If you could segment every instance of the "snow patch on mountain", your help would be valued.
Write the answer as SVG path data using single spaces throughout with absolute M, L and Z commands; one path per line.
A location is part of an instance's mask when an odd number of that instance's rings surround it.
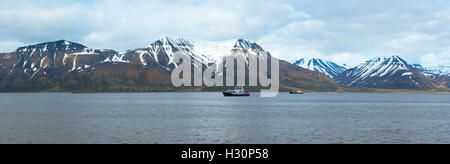
M 338 75 L 348 69 L 344 66 L 341 66 L 333 62 L 321 59 L 315 58 L 302 58 L 302 59 L 295 61 L 293 64 L 300 66 L 300 67 L 314 71 L 323 73 L 329 77 L 332 78 L 336 77 Z
M 94 49 L 86 48 L 84 48 L 82 52 L 79 52 L 71 54 L 72 55 L 99 55 L 99 53 L 96 53 Z
M 415 74 L 412 72 L 405 72 L 407 73 L 403 73 L 402 76 L 411 76 Z
M 115 55 L 111 57 L 106 57 L 108 58 L 104 59 L 102 63 L 130 63 L 130 61 L 126 60 L 124 60 L 125 54 L 113 54 Z
M 40 66 L 41 68 L 45 68 L 49 65 L 44 65 L 45 60 L 48 58 L 47 56 L 43 58 L 42 58 L 40 62 Z
M 195 52 L 196 52 L 203 55 L 207 57 L 214 62 L 220 61 L 223 57 L 227 56 L 232 55 L 232 50 L 236 42 L 236 40 L 216 41 L 206 41 L 202 40 L 200 41 L 196 41 L 194 42 L 195 44 L 194 48 Z
M 139 54 L 139 58 L 142 65 L 146 66 L 147 64 L 146 60 L 144 58 L 145 55 L 150 55 L 147 51 L 137 50 L 139 51 L 135 51 Z
M 413 66 L 427 74 L 429 75 L 427 76 L 432 76 L 432 74 L 437 75 L 441 75 L 450 76 L 450 66 L 445 66 L 443 65 L 431 67 L 425 67 L 419 64 L 414 64 Z
M 174 38 L 163 36 L 161 38 L 148 46 L 147 48 L 135 50 L 136 53 L 144 55 L 143 51 L 147 51 L 161 66 L 169 70 L 171 65 L 177 67 L 177 63 L 173 59 L 178 55 L 184 55 L 192 59 L 193 64 L 199 63 L 202 65 L 208 66 L 209 64 L 215 62 L 212 59 L 204 54 L 196 52 L 194 41 L 186 39 L 178 38 Z M 160 59 L 160 55 L 165 55 L 169 61 L 167 61 Z

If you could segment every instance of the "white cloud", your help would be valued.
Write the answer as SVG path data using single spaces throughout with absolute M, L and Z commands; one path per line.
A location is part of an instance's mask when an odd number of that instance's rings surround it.
M 321 31 L 325 24 L 323 21 L 317 20 L 306 20 L 304 21 L 297 21 L 292 23 L 274 32 L 276 33 L 280 33 L 281 35 L 298 34 L 304 34 L 317 33 L 321 32 Z
M 18 44 L 28 44 L 63 39 L 79 42 L 91 47 L 121 50 L 145 46 L 156 39 L 162 34 L 178 37 L 217 41 L 244 38 L 255 40 L 273 54 L 287 60 L 294 60 L 300 57 L 318 57 L 332 59 L 339 63 L 348 60 L 350 65 L 355 61 L 380 55 L 399 55 L 412 63 L 421 62 L 423 54 L 435 54 L 440 58 L 448 58 L 444 53 L 450 50 L 450 2 L 446 1 L 406 0 L 383 0 L 373 1 L 349 0 L 344 3 L 340 1 L 320 0 L 309 1 L 273 0 L 260 1 L 256 0 L 227 1 L 217 0 L 173 1 L 151 0 L 136 0 L 132 1 L 122 0 L 69 1 L 49 0 L 34 1 L 16 0 L 3 0 L 0 10 L 0 50 L 7 49 Z
M 418 63 L 422 61 L 421 58 L 424 54 L 439 53 L 443 53 L 450 50 L 450 39 L 449 41 L 450 33 L 445 32 L 440 33 L 431 34 L 421 33 L 413 33 L 385 42 L 380 51 L 387 54 L 394 54 L 399 55 L 409 60 L 410 63 Z
M 107 33 L 103 32 L 94 32 L 92 33 L 91 33 L 85 37 L 84 36 L 83 42 L 94 43 L 100 43 L 98 42 L 103 43 L 109 41 L 111 36 Z
M 368 60 L 368 58 L 364 56 L 359 54 L 345 53 L 340 53 L 338 54 L 333 54 L 330 56 L 329 56 L 328 60 L 332 61 L 340 65 L 345 65 L 350 68 L 354 67 Z
M 391 40 L 386 42 L 386 50 L 391 51 L 406 51 L 420 45 L 429 44 L 433 44 L 432 42 L 437 40 L 438 35 L 428 35 L 420 33 L 412 33 L 414 34 L 409 34 L 403 37 Z
M 87 33 L 87 31 L 93 27 L 88 15 L 90 14 L 89 10 L 86 10 L 83 6 L 75 4 L 69 4 L 50 8 L 46 7 L 46 3 L 38 5 L 31 5 L 38 2 L 32 2 L 28 3 L 22 2 L 24 6 L 13 6 L 2 8 L 0 11 L 0 25 L 2 26 L 0 35 L 8 40 L 20 40 L 26 42 L 34 42 L 47 39 L 61 39 L 64 37 L 71 37 L 83 35 Z
M 348 65 L 354 65 L 367 59 L 377 56 L 399 55 L 411 63 L 419 63 L 422 55 L 432 53 L 440 53 L 450 50 L 450 34 L 449 30 L 450 20 L 450 3 L 442 1 L 434 3 L 428 3 L 420 0 L 404 1 L 367 1 L 351 0 L 344 3 L 336 1 L 315 0 L 317 1 L 299 1 L 293 2 L 294 6 L 310 15 L 309 22 L 320 22 L 313 26 L 306 26 L 306 21 L 298 21 L 285 26 L 275 31 L 262 39 L 264 43 L 289 60 L 295 60 L 304 56 L 311 57 L 320 57 L 325 59 L 329 59 L 341 64 L 346 60 Z M 324 2 L 332 7 L 323 7 Z
M 96 18 L 96 22 L 103 22 L 98 24 L 97 33 L 110 33 L 109 41 L 118 40 L 125 37 L 134 38 L 129 45 L 144 44 L 151 42 L 162 34 L 178 37 L 214 40 L 227 40 L 233 38 L 257 38 L 262 35 L 280 27 L 295 19 L 307 17 L 304 13 L 296 10 L 288 4 L 275 1 L 256 1 L 252 0 L 236 1 L 200 1 L 196 3 L 192 2 L 145 1 L 143 0 L 130 2 L 125 0 L 118 0 L 114 1 L 98 1 L 94 4 L 93 15 L 101 15 Z
M 5 40 L 1 41 L 0 39 L 0 53 L 3 52 L 12 52 L 14 51 L 19 47 L 23 45 L 23 43 L 15 40 Z
M 327 51 L 327 45 L 334 44 L 325 39 L 327 34 L 323 31 L 328 27 L 326 23 L 320 20 L 312 19 L 306 19 L 308 20 L 294 22 L 273 32 L 272 34 L 265 37 L 261 40 L 263 47 L 267 47 L 268 51 L 283 59 L 290 61 L 294 61 L 303 58 L 319 58 L 332 61 L 342 65 L 346 65 L 349 67 L 353 67 L 367 60 L 366 56 L 355 53 L 347 52 L 335 52 Z M 363 28 L 364 25 L 352 24 L 351 27 L 356 28 Z
M 423 66 L 428 67 L 445 66 L 450 66 L 450 49 L 449 51 L 439 54 L 432 54 L 434 53 L 427 54 L 421 57 L 421 62 Z
M 318 40 L 313 37 L 320 35 L 321 29 L 325 24 L 325 23 L 319 20 L 310 19 L 306 19 L 293 22 L 287 25 L 276 30 L 269 35 L 262 38 L 258 41 L 267 50 L 273 55 L 286 60 L 290 61 L 294 61 L 304 57 L 322 57 L 326 56 L 321 53 L 322 45 L 324 45 L 323 40 Z
M 236 1 L 180 1 L 138 0 L 134 1 L 122 0 L 115 0 L 87 2 L 70 2 L 60 3 L 50 0 L 36 2 L 8 1 L 4 3 L 10 7 L 0 9 L 0 23 L 3 27 L 0 31 L 0 35 L 13 39 L 22 40 L 30 43 L 60 39 L 66 39 L 76 41 L 87 41 L 90 46 L 103 46 L 108 45 L 120 49 L 125 49 L 140 45 L 145 45 L 152 41 L 162 34 L 178 37 L 186 37 L 213 40 L 225 40 L 233 38 L 257 38 L 294 20 L 309 17 L 289 4 L 273 0 L 263 1 L 250 0 Z

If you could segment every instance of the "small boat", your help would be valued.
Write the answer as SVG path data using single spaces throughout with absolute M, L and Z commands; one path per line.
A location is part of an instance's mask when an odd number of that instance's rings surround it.
M 225 92 L 223 92 L 223 95 L 227 97 L 230 96 L 250 96 L 250 93 L 247 91 L 249 90 L 243 87 L 238 87 L 233 90 L 228 90 Z
M 288 93 L 292 94 L 304 94 L 304 92 L 299 90 L 300 91 L 292 91 Z

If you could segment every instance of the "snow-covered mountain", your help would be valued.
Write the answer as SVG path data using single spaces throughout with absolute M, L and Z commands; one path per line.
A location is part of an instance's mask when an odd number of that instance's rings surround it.
M 230 54 L 222 57 L 222 60 L 218 60 L 217 62 L 221 64 L 227 60 L 230 56 L 243 59 L 238 61 L 245 61 L 246 66 L 248 66 L 250 58 L 251 59 L 255 59 L 260 55 L 264 53 L 266 53 L 270 55 L 270 53 L 266 51 L 259 45 L 253 41 L 249 40 L 242 39 L 238 39 L 237 41 L 232 48 Z
M 5 75 L 1 79 L 6 79 L 12 75 L 19 76 L 23 76 L 31 80 L 36 77 L 49 75 L 56 73 L 64 73 L 76 71 L 81 71 L 95 65 L 112 61 L 117 61 L 120 59 L 117 55 L 117 51 L 109 50 L 92 49 L 80 44 L 64 40 L 58 40 L 60 41 L 42 43 L 18 48 L 15 52 L 4 54 L 0 61 L 0 77 L 2 73 Z
M 413 64 L 413 66 L 417 68 L 426 73 L 440 75 L 450 76 L 450 66 L 446 66 L 442 65 L 433 67 L 425 67 L 419 64 Z
M 423 74 L 429 78 L 450 88 L 450 73 L 449 66 L 439 66 L 430 68 L 426 67 L 421 66 L 423 65 L 417 64 L 412 65 L 423 72 L 421 73 Z
M 323 73 L 329 77 L 332 78 L 336 77 L 338 75 L 348 69 L 344 66 L 339 65 L 333 62 L 321 59 L 315 58 L 303 58 L 294 62 L 293 64 L 297 65 L 306 69 Z
M 126 52 L 122 52 L 121 54 L 125 54 L 125 56 L 130 56 L 137 55 L 141 64 L 146 65 L 150 64 L 151 62 L 155 62 L 166 69 L 170 70 L 178 66 L 177 65 L 174 60 L 176 55 L 184 55 L 192 59 L 192 63 L 200 63 L 207 66 L 215 61 L 204 54 L 196 52 L 194 42 L 190 40 L 178 38 L 172 38 L 164 36 L 158 40 L 146 47 L 133 50 L 130 50 Z
M 392 56 L 390 57 L 377 57 L 344 72 L 339 75 L 335 78 L 338 82 L 344 85 L 356 87 L 373 88 L 403 89 L 429 89 L 442 87 L 438 83 L 425 76 L 420 70 L 409 64 L 404 60 L 398 56 Z
M 232 56 L 239 58 L 255 58 L 263 53 L 269 53 L 256 43 L 249 40 L 241 39 L 231 42 L 212 42 L 205 44 L 197 44 L 191 40 L 171 38 L 164 36 L 145 47 L 119 52 L 113 50 L 93 49 L 78 43 L 63 40 L 32 45 L 18 48 L 15 52 L 5 53 L 0 53 L 0 91 L 109 91 L 135 91 L 176 90 L 171 84 L 171 70 L 177 67 L 175 60 L 176 55 L 183 55 L 188 57 L 194 62 L 194 66 L 203 68 L 210 67 L 213 63 L 222 64 Z M 280 65 L 280 82 L 285 91 L 295 88 L 304 88 L 309 90 L 326 91 L 335 91 L 339 88 L 338 84 L 321 73 L 311 71 L 281 60 Z M 249 63 L 246 59 L 246 67 L 244 71 L 248 71 Z M 219 73 L 214 75 L 221 76 Z
M 223 72 L 228 69 L 226 63 L 228 60 L 233 59 L 237 59 L 237 65 L 244 65 L 246 69 L 238 69 L 237 72 L 245 74 L 245 72 L 249 70 L 250 66 L 250 62 L 248 61 L 252 60 L 256 61 L 258 60 L 258 56 L 264 53 L 270 55 L 270 53 L 266 51 L 259 45 L 255 42 L 250 40 L 242 39 L 238 39 L 233 46 L 229 47 L 231 48 L 228 54 L 224 54 L 224 56 L 222 56 L 215 61 L 217 65 L 217 66 L 221 65 L 223 66 L 223 70 L 218 70 L 217 73 L 219 75 L 226 75 L 226 72 Z M 248 76 L 247 79 L 249 78 Z

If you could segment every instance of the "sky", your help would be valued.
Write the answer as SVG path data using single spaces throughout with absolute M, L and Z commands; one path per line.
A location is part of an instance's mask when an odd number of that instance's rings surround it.
M 0 52 L 10 52 L 21 46 L 63 39 L 80 43 L 93 48 L 106 48 L 121 51 L 145 46 L 155 41 L 162 35 L 197 40 L 219 41 L 243 38 L 255 41 L 272 54 L 284 60 L 292 61 L 305 57 L 317 57 L 352 66 L 374 57 L 398 55 L 412 63 L 418 63 L 425 66 L 450 65 L 450 1 L 446 0 L 306 0 L 151 0 L 41 0 L 2 0 L 0 7 Z

